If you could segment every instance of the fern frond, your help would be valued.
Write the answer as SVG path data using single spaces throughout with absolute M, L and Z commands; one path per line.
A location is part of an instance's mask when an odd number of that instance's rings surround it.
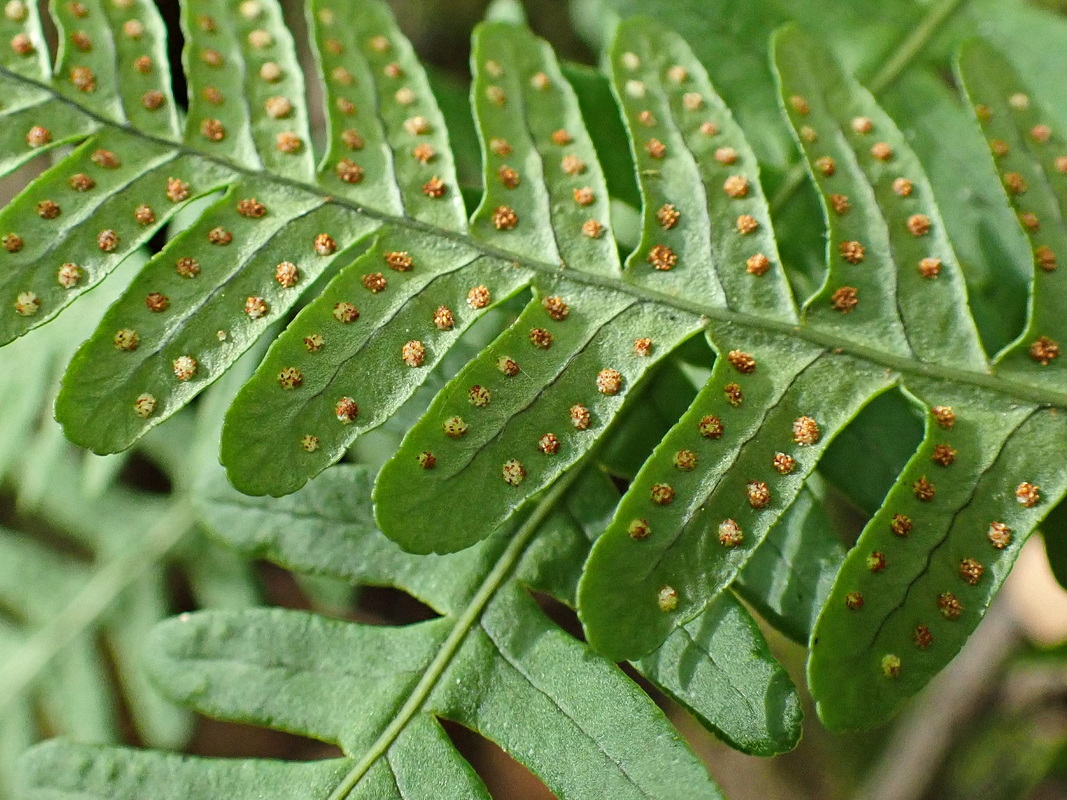
M 316 478 L 295 494 L 278 501 L 242 496 L 209 472 L 202 479 L 213 491 L 200 502 L 201 513 L 216 532 L 245 552 L 360 583 L 401 587 L 443 615 L 415 626 L 387 627 L 326 620 L 306 613 L 274 609 L 193 615 L 158 627 L 152 673 L 175 697 L 209 714 L 294 731 L 339 744 L 347 757 L 282 771 L 267 761 L 173 760 L 164 755 L 50 745 L 35 750 L 28 763 L 31 794 L 64 787 L 116 798 L 170 785 L 175 796 L 214 796 L 241 776 L 269 796 L 435 797 L 486 797 L 484 787 L 445 738 L 434 717 L 449 718 L 496 741 L 562 797 L 600 797 L 606 787 L 621 797 L 720 796 L 654 705 L 617 667 L 562 632 L 533 603 L 524 586 L 572 603 L 582 554 L 614 508 L 617 493 L 596 469 L 580 477 L 561 502 L 542 502 L 512 539 L 506 531 L 460 553 L 437 556 L 410 555 L 374 529 L 369 497 L 374 476 L 364 467 L 343 465 Z M 676 696 L 738 746 L 767 754 L 793 746 L 800 715 L 795 692 L 768 652 L 757 627 L 739 603 L 727 594 L 707 615 L 669 639 L 664 649 L 635 666 L 655 683 Z M 71 767 L 84 757 L 96 766 L 78 777 Z
M 11 166 L 52 142 L 81 142 L 0 214 L 6 245 L 0 323 L 8 340 L 42 322 L 106 275 L 184 203 L 211 194 L 211 203 L 146 264 L 70 364 L 55 410 L 70 438 L 99 452 L 119 452 L 186 404 L 295 307 L 304 290 L 323 277 L 327 287 L 298 312 L 229 409 L 221 457 L 233 485 L 252 494 L 290 494 L 341 457 L 358 437 L 396 413 L 486 309 L 528 290 L 531 298 L 516 320 L 445 384 L 375 480 L 375 518 L 387 537 L 413 553 L 449 553 L 499 535 L 537 499 L 559 499 L 660 362 L 701 332 L 719 355 L 705 385 L 636 475 L 586 564 L 577 603 L 592 648 L 616 660 L 639 660 L 731 602 L 725 592 L 795 500 L 828 444 L 872 398 L 899 385 L 927 411 L 926 435 L 843 567 L 814 634 L 810 675 L 824 721 L 837 728 L 881 720 L 951 658 L 980 617 L 1027 535 L 1067 488 L 1055 459 L 1033 462 L 1026 454 L 1063 447 L 1059 409 L 1066 407 L 1054 284 L 1039 274 L 1025 336 L 993 362 L 983 353 L 958 264 L 922 166 L 894 122 L 818 43 L 787 29 L 774 42 L 781 99 L 828 217 L 830 239 L 825 284 L 799 309 L 792 296 L 752 151 L 687 44 L 649 19 L 621 22 L 609 51 L 607 72 L 629 136 L 642 208 L 640 242 L 623 264 L 612 236 L 606 182 L 576 96 L 548 46 L 519 24 L 486 22 L 474 40 L 472 104 L 483 153 L 484 195 L 467 224 L 442 116 L 410 47 L 380 2 L 311 2 L 312 35 L 326 95 L 329 136 L 324 159 L 314 167 L 299 67 L 276 3 L 258 0 L 227 25 L 223 0 L 188 0 L 184 12 L 191 109 L 179 139 L 165 88 L 146 89 L 161 73 L 139 70 L 129 39 L 161 48 L 158 20 L 149 4 L 86 3 L 91 44 L 70 32 L 55 76 L 44 62 L 4 51 L 0 78 L 52 128 L 12 148 Z M 1013 529 L 1011 543 L 991 553 L 987 534 L 993 522 Z M 1043 193 L 1048 227 L 1063 226 Z M 512 597 L 511 613 L 525 616 L 526 599 Z M 918 626 L 935 638 L 915 651 Z M 37 37 L 37 20 L 27 8 L 25 31 Z
M 192 732 L 192 715 L 164 699 L 143 674 L 144 642 L 151 628 L 172 612 L 168 578 L 174 568 L 182 569 L 199 604 L 236 608 L 256 603 L 256 588 L 247 566 L 194 529 L 186 498 L 181 493 L 166 499 L 125 488 L 116 481 L 125 456 L 104 459 L 72 449 L 48 414 L 62 368 L 74 350 L 79 329 L 98 320 L 114 294 L 104 287 L 57 322 L 0 352 L 0 397 L 5 404 L 7 433 L 0 441 L 0 473 L 20 512 L 13 526 L 0 530 L 0 604 L 5 610 L 0 646 L 0 796 L 12 798 L 19 773 L 15 758 L 48 731 L 82 742 L 117 743 L 123 738 L 123 706 L 140 738 L 155 747 L 183 747 Z M 167 457 L 189 441 L 171 443 L 158 436 L 143 446 L 180 488 L 185 457 Z M 136 258 L 119 272 L 121 278 L 140 265 Z M 184 425 L 175 425 L 173 433 L 188 432 Z

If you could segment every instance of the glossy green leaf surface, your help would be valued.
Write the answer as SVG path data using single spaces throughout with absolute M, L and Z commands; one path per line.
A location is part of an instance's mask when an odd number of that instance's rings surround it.
M 1067 253 L 1067 161 L 1063 161 L 1067 145 L 1048 125 L 1048 115 L 1031 99 L 1013 67 L 990 46 L 973 41 L 962 48 L 958 68 L 983 134 L 989 143 L 990 155 L 1003 184 L 1003 197 L 1009 201 L 1030 244 L 1033 256 L 1033 274 L 1027 327 L 1019 339 L 1000 356 L 1001 370 L 1027 381 L 1038 380 L 1049 385 L 1062 385 L 1064 362 L 1059 359 L 1059 342 L 1065 340 L 1063 301 L 1066 290 L 1063 270 L 1057 268 L 1059 254 Z M 1035 359 L 1043 369 L 1035 371 Z
M 214 532 L 249 555 L 260 555 L 299 570 L 345 577 L 353 582 L 401 587 L 442 613 L 458 614 L 499 551 L 499 543 L 492 539 L 458 554 L 417 556 L 404 552 L 375 529 L 368 500 L 373 477 L 363 468 L 339 466 L 321 475 L 298 492 L 279 501 L 247 497 L 209 477 L 204 483 L 213 487 L 200 506 L 202 515 Z M 742 750 L 767 754 L 792 749 L 799 734 L 800 715 L 794 690 L 782 668 L 775 663 L 751 617 L 734 599 L 726 597 L 715 608 L 669 639 L 661 650 L 635 665 L 644 675 L 692 709 L 709 728 Z M 530 546 L 518 579 L 572 606 L 582 556 L 613 511 L 617 494 L 604 478 L 585 478 Z M 745 654 L 743 658 L 731 659 L 727 653 Z
M 418 556 L 405 553 L 373 527 L 369 498 L 372 477 L 365 468 L 342 465 L 323 473 L 298 492 L 279 501 L 246 497 L 203 475 L 215 492 L 200 504 L 200 513 L 215 532 L 244 550 L 294 566 L 365 583 L 396 586 L 414 593 L 445 616 L 404 627 L 364 625 L 280 609 L 186 615 L 155 628 L 151 671 L 172 697 L 211 715 L 288 730 L 339 744 L 349 757 L 316 765 L 324 790 L 354 797 L 432 797 L 449 785 L 449 797 L 486 797 L 482 784 L 443 735 L 433 716 L 447 717 L 494 740 L 537 775 L 560 797 L 599 797 L 605 784 L 623 797 L 721 796 L 648 697 L 618 669 L 548 621 L 522 587 L 524 583 L 565 595 L 574 587 L 546 585 L 560 574 L 544 566 L 584 548 L 613 505 L 615 490 L 594 473 L 579 482 L 556 512 L 542 505 L 517 533 L 520 548 L 499 535 L 456 555 Z M 721 619 L 710 616 L 685 644 L 687 670 L 668 677 L 669 652 L 658 665 L 641 665 L 654 681 L 682 695 L 689 691 L 697 708 L 723 716 L 722 728 L 747 748 L 772 752 L 792 746 L 798 733 L 796 695 L 745 612 L 737 604 Z M 92 778 L 126 753 L 57 747 L 34 750 L 26 763 L 31 797 L 71 780 L 62 765 L 94 763 L 79 786 L 105 794 L 130 790 Z M 267 762 L 202 760 L 173 777 L 173 796 L 217 796 L 238 763 L 253 782 Z M 760 656 L 726 664 L 715 664 L 704 650 L 715 636 Z M 769 708 L 763 731 L 753 729 L 752 705 L 730 698 L 748 692 Z M 168 756 L 147 752 L 140 775 L 167 768 Z M 705 698 L 717 692 L 736 719 Z
M 1057 139 L 1020 81 L 979 45 L 964 51 L 961 73 L 974 101 L 992 110 L 983 134 L 1008 143 L 988 254 L 975 233 L 959 253 L 949 236 L 975 205 L 946 193 L 945 167 L 925 177 L 933 144 L 892 119 L 855 78 L 876 63 L 872 26 L 847 42 L 840 32 L 868 13 L 903 36 L 871 84 L 875 95 L 906 79 L 910 61 L 946 57 L 951 37 L 937 38 L 959 0 L 842 12 L 828 27 L 836 49 L 792 26 L 774 36 L 771 75 L 764 63 L 766 34 L 789 13 L 780 3 L 754 9 L 728 37 L 722 17 L 715 40 L 732 42 L 713 65 L 707 51 L 648 16 L 619 22 L 604 50 L 602 75 L 562 70 L 552 49 L 504 9 L 478 28 L 472 51 L 471 113 L 482 156 L 480 197 L 459 182 L 444 119 L 424 71 L 383 2 L 310 2 L 307 25 L 324 107 L 307 109 L 297 48 L 275 1 L 182 3 L 189 112 L 178 132 L 160 24 L 147 3 L 56 6 L 61 45 L 53 75 L 34 14 L 5 15 L 4 31 L 29 37 L 0 56 L 0 79 L 13 98 L 0 109 L 0 167 L 10 169 L 54 145 L 72 144 L 0 214 L 0 332 L 7 341 L 52 318 L 175 219 L 169 242 L 132 278 L 68 367 L 55 411 L 71 439 L 103 454 L 125 450 L 166 419 L 160 453 L 176 462 L 191 431 L 181 410 L 259 341 L 277 338 L 228 410 L 220 455 L 235 495 L 208 459 L 199 512 L 243 551 L 333 579 L 396 586 L 422 599 L 442 617 L 404 630 L 378 630 L 293 612 L 195 615 L 160 628 L 155 674 L 176 698 L 212 715 L 284 728 L 340 744 L 349 761 L 330 792 L 339 797 L 429 795 L 420 750 L 463 797 L 485 791 L 450 749 L 433 717 L 447 717 L 498 742 L 561 796 L 716 796 L 717 790 L 645 694 L 611 662 L 629 660 L 736 748 L 769 755 L 793 747 L 800 732 L 797 697 L 738 595 L 795 639 L 813 641 L 809 675 L 822 720 L 835 729 L 879 723 L 956 654 L 1003 580 L 1018 546 L 1064 492 L 1055 457 L 1028 464 L 1022 454 L 1062 447 L 1058 413 L 1065 406 L 1055 270 L 1046 269 L 1064 239 Z M 917 451 L 913 416 L 872 410 L 869 420 L 901 427 L 899 441 L 841 492 L 874 516 L 828 590 L 842 556 L 810 495 L 819 459 L 840 433 L 841 449 L 863 458 L 864 408 L 880 395 L 914 403 L 928 421 Z M 1025 232 L 1002 222 L 1018 212 L 1036 262 L 1030 327 L 1000 361 L 987 359 L 979 333 L 1004 340 L 1019 312 L 1020 267 L 1004 268 L 1014 302 L 1000 323 L 977 324 L 968 304 L 967 259 L 988 258 L 978 313 L 995 308 L 996 258 L 1017 250 Z M 629 437 L 660 377 L 675 368 L 696 379 L 644 443 L 648 457 L 619 458 L 612 436 Z M 213 766 L 190 770 L 167 759 L 96 751 L 92 759 L 140 759 L 184 796 L 211 793 Z M 589 645 L 570 637 L 543 614 L 525 588 L 576 606 Z M 51 455 L 65 446 L 53 430 L 24 474 L 23 504 L 45 495 Z M 158 585 L 143 584 L 125 637 L 134 642 L 163 607 Z M 370 474 L 346 466 L 321 484 L 308 481 L 345 457 L 383 462 L 366 506 Z M 243 591 L 205 567 L 190 576 L 237 606 Z M 359 512 L 341 520 L 303 507 L 345 507 L 345 487 L 361 492 Z M 338 675 L 347 703 L 329 704 L 316 652 Z M 971 552 L 997 522 L 1013 539 L 983 556 Z M 631 480 L 620 501 L 595 470 L 603 462 Z M 788 127 L 810 180 L 786 177 Z M 35 412 L 14 393 L 8 429 L 17 431 Z M 13 698 L 12 742 L 22 739 L 26 705 Z M 352 663 L 366 660 L 382 693 L 367 691 Z M 81 480 L 101 488 L 119 461 L 109 461 Z M 907 537 L 885 531 L 897 513 L 915 521 Z M 816 21 L 820 3 L 804 0 L 795 16 Z M 812 203 L 822 202 L 828 242 L 811 214 Z M 673 23 L 696 19 L 692 5 L 680 2 Z M 312 140 L 311 120 L 324 120 L 325 147 Z M 951 130 L 980 134 L 946 111 Z M 19 464 L 14 446 L 0 450 L 0 463 Z M 200 468 L 178 469 L 183 492 Z M 256 782 L 275 767 L 249 761 Z M 720 98 L 706 68 L 727 78 Z M 797 179 L 801 203 L 784 210 Z M 240 773 L 220 766 L 219 787 Z M 906 650 L 923 624 L 922 648 Z
M 778 629 L 801 644 L 807 644 L 818 613 L 825 603 L 845 556 L 845 549 L 835 532 L 822 502 L 810 488 L 805 487 L 757 549 L 739 574 L 734 584 L 735 591 Z
M 812 636 L 809 681 L 826 725 L 836 728 L 870 726 L 888 717 L 897 706 L 924 684 L 959 650 L 1006 576 L 1028 534 L 1067 490 L 1067 475 L 1058 456 L 1066 429 L 1058 415 L 1030 406 L 1005 403 L 998 408 L 936 384 L 923 387 L 926 394 L 950 405 L 957 417 L 951 429 L 943 427 L 931 414 L 924 442 L 848 556 Z M 950 447 L 956 453 L 950 465 L 942 466 L 945 451 L 936 447 Z
M 229 562 L 226 578 L 212 581 L 226 590 L 207 591 L 192 565 L 216 563 L 220 572 L 228 560 L 222 549 L 192 528 L 182 499 L 155 497 L 120 484 L 118 472 L 128 459 L 107 460 L 74 450 L 47 414 L 62 365 L 77 344 L 75 330 L 100 317 L 118 287 L 103 287 L 55 324 L 34 332 L 0 353 L 0 396 L 7 405 L 0 457 L 0 478 L 19 509 L 0 536 L 0 601 L 6 612 L 0 645 L 0 794 L 14 798 L 14 784 L 23 772 L 16 759 L 20 752 L 46 735 L 62 735 L 83 743 L 118 743 L 129 725 L 145 743 L 158 747 L 183 747 L 193 732 L 193 716 L 164 698 L 144 675 L 144 642 L 150 628 L 172 612 L 168 574 L 177 569 L 189 576 L 192 595 L 199 604 L 239 607 L 258 603 L 257 588 L 245 561 Z M 181 460 L 168 464 L 167 476 L 180 484 Z M 121 267 L 117 277 L 127 279 L 135 262 Z M 41 538 L 42 525 L 52 533 Z

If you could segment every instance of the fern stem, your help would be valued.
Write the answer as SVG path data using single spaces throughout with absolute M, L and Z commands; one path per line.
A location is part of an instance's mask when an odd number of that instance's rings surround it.
M 867 87 L 872 94 L 878 96 L 888 89 L 901 75 L 948 20 L 967 0 L 944 0 L 932 7 L 930 11 L 917 27 L 912 30 L 895 50 L 893 54 L 867 82 Z
M 105 563 L 70 600 L 64 609 L 30 637 L 4 665 L 5 680 L 0 689 L 0 719 L 4 716 L 8 706 L 28 690 L 41 673 L 76 637 L 92 627 L 111 607 L 122 592 L 177 545 L 193 527 L 193 518 L 190 504 L 180 500 L 174 508 L 156 522 L 146 533 L 137 547 Z
M 390 747 L 411 720 L 421 709 L 494 594 L 509 576 L 542 524 L 565 492 L 583 471 L 581 461 L 567 471 L 546 493 L 526 520 L 518 529 L 509 544 L 459 617 L 434 658 L 398 713 L 373 744 L 329 796 L 327 800 L 345 800 L 363 777 L 380 758 L 384 757 Z
M 925 17 L 905 38 L 894 50 L 892 54 L 866 83 L 870 92 L 877 97 L 892 85 L 922 51 L 941 27 L 967 0 L 943 0 L 933 6 Z M 772 214 L 776 214 L 795 193 L 804 182 L 807 172 L 804 162 L 800 161 L 793 164 L 770 204 Z

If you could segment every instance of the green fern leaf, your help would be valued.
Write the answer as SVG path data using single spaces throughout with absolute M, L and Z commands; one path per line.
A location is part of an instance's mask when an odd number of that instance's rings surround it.
M 499 534 L 459 554 L 420 556 L 409 554 L 374 529 L 369 497 L 373 476 L 364 468 L 344 465 L 328 471 L 291 496 L 276 501 L 245 496 L 219 482 L 217 472 L 201 476 L 212 492 L 200 501 L 200 513 L 216 532 L 245 552 L 271 558 L 289 566 L 362 583 L 401 587 L 444 615 L 424 623 L 395 628 L 340 622 L 280 609 L 183 617 L 156 629 L 152 672 L 171 695 L 213 716 L 252 721 L 338 743 L 348 757 L 279 775 L 267 762 L 172 761 L 165 755 L 47 745 L 32 752 L 27 763 L 30 798 L 59 787 L 104 796 L 132 796 L 170 780 L 173 793 L 213 797 L 240 774 L 270 796 L 297 790 L 296 796 L 441 796 L 443 780 L 451 797 L 485 797 L 484 788 L 446 740 L 433 716 L 449 718 L 496 741 L 562 797 L 599 797 L 607 786 L 618 796 L 720 796 L 649 700 L 617 668 L 559 630 L 540 613 L 522 587 L 544 591 L 572 604 L 582 554 L 615 506 L 616 492 L 595 470 L 580 479 L 561 504 L 543 502 L 512 540 Z M 710 726 L 745 750 L 769 754 L 793 746 L 800 729 L 796 694 L 742 606 L 729 596 L 637 668 L 688 705 Z M 140 776 L 129 784 L 106 777 L 111 769 Z M 76 775 L 71 768 L 84 758 L 95 766 Z M 298 777 L 312 784 L 297 792 Z
M 40 419 L 50 405 L 59 373 L 75 347 L 78 330 L 97 321 L 114 293 L 104 288 L 55 323 L 0 352 L 0 397 L 11 401 L 7 435 L 0 440 L 0 475 L 17 500 L 20 527 L 0 530 L 0 603 L 8 613 L 0 631 L 0 795 L 12 798 L 18 773 L 16 756 L 42 736 L 41 726 L 79 742 L 110 743 L 122 741 L 123 704 L 141 740 L 158 747 L 183 747 L 192 732 L 192 715 L 165 700 L 143 675 L 144 641 L 150 629 L 172 611 L 167 574 L 177 566 L 187 575 L 196 600 L 207 606 L 209 600 L 234 608 L 254 604 L 256 591 L 246 566 L 193 529 L 185 498 L 157 498 L 116 485 L 116 472 L 126 458 L 108 460 L 73 450 L 54 421 Z M 165 458 L 166 441 L 159 437 L 144 443 L 144 450 L 165 466 L 172 480 L 181 483 L 181 459 Z M 55 535 L 42 539 L 34 526 L 46 525 Z M 72 560 L 70 550 L 85 552 L 85 559 Z M 111 661 L 103 656 L 101 642 L 106 644 Z M 204 568 L 213 563 L 214 575 Z
M 1020 544 L 1065 491 L 1065 476 L 1053 459 L 1047 466 L 1033 455 L 1044 447 L 1061 448 L 1065 431 L 1054 412 L 1008 397 L 976 396 L 942 380 L 913 380 L 906 383 L 931 408 L 923 443 L 848 557 L 814 633 L 808 677 L 824 720 L 833 727 L 868 725 L 885 718 L 951 658 L 976 624 L 1010 568 Z M 936 229 L 939 223 L 929 214 L 916 221 L 927 189 L 916 180 L 917 168 L 894 156 L 891 169 L 875 172 L 870 186 L 899 210 L 886 216 L 903 242 L 928 238 L 927 221 Z M 1031 352 L 1035 329 L 1057 332 L 1050 316 L 1034 305 L 1025 341 L 1008 349 L 997 361 L 997 371 L 1030 384 L 1056 383 L 1055 368 Z M 927 255 L 897 246 L 892 250 L 904 259 L 902 273 L 914 283 L 931 280 L 930 257 L 951 265 L 949 250 Z M 912 300 L 917 316 L 938 312 L 935 297 L 927 303 Z M 1027 494 L 1031 485 L 1042 487 L 1040 500 Z M 884 121 L 874 121 L 872 132 L 880 139 Z M 939 352 L 933 339 L 929 359 Z M 863 106 L 842 113 L 865 113 Z
M 834 728 L 877 722 L 944 665 L 973 628 L 1026 536 L 1067 487 L 1054 462 L 1031 467 L 1025 485 L 1040 483 L 1040 502 L 1019 510 L 1006 482 L 1014 482 L 1026 447 L 1056 448 L 1063 435 L 1055 411 L 1065 404 L 1053 294 L 1038 282 L 1027 333 L 991 365 L 979 340 L 961 272 L 918 158 L 904 136 L 865 91 L 817 43 L 787 29 L 775 39 L 779 93 L 830 223 L 827 272 L 821 288 L 798 310 L 773 232 L 756 160 L 702 66 L 681 38 L 650 20 L 621 23 L 608 53 L 608 76 L 630 140 L 641 206 L 640 242 L 622 264 L 609 223 L 607 183 L 572 87 L 547 46 L 519 24 L 488 22 L 478 31 L 471 96 L 484 163 L 482 199 L 468 224 L 441 113 L 410 47 L 380 2 L 311 3 L 315 51 L 326 93 L 329 142 L 316 168 L 293 44 L 275 3 L 259 0 L 222 24 L 222 0 L 189 0 L 184 7 L 185 71 L 192 91 L 184 134 L 176 130 L 162 69 L 147 68 L 130 41 L 154 47 L 147 66 L 163 60 L 159 21 L 150 5 L 87 3 L 85 20 L 56 11 L 65 29 L 59 71 L 49 76 L 39 50 L 39 23 L 28 8 L 17 22 L 31 46 L 3 53 L 0 78 L 17 99 L 7 130 L 39 113 L 42 130 L 11 144 L 9 167 L 56 143 L 80 143 L 0 214 L 5 231 L 2 335 L 10 340 L 49 318 L 103 278 L 186 202 L 205 195 L 197 220 L 179 233 L 136 276 L 71 362 L 55 410 L 69 437 L 101 453 L 118 452 L 186 405 L 284 317 L 320 277 L 327 287 L 299 311 L 235 401 L 222 436 L 222 459 L 232 483 L 250 494 L 289 494 L 343 456 L 360 435 L 391 418 L 488 307 L 528 290 L 533 296 L 514 322 L 445 384 L 379 475 L 374 490 L 376 521 L 390 539 L 415 554 L 470 549 L 562 493 L 656 367 L 684 342 L 704 331 L 718 358 L 706 383 L 633 480 L 587 562 L 577 601 L 591 646 L 611 659 L 641 659 L 728 609 L 727 590 L 794 502 L 829 443 L 875 397 L 898 385 L 929 410 L 925 438 L 848 558 L 813 636 L 810 676 L 823 718 Z M 1010 520 L 1013 542 L 991 561 L 947 550 L 984 536 L 991 520 Z M 938 612 L 936 644 L 915 655 L 904 633 Z M 750 585 L 801 639 L 803 612 Z M 894 514 L 913 518 L 919 528 L 906 542 L 886 538 Z M 498 601 L 526 619 L 529 603 L 518 594 Z

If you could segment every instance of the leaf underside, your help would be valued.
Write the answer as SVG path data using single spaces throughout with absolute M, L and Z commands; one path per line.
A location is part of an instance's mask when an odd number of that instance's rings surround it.
M 453 719 L 498 741 L 563 797 L 594 796 L 559 764 L 584 747 L 620 796 L 718 796 L 690 752 L 611 661 L 628 660 L 739 748 L 767 753 L 789 748 L 799 731 L 796 698 L 731 586 L 796 639 L 812 638 L 808 676 L 823 722 L 836 729 L 879 723 L 953 657 L 999 588 L 1022 542 L 1067 489 L 1055 455 L 1065 443 L 1062 314 L 1063 152 L 1011 72 L 982 44 L 964 50 L 960 70 L 988 138 L 1006 144 L 1001 178 L 1035 255 L 1026 331 L 993 360 L 985 355 L 969 308 L 963 275 L 921 164 L 897 125 L 819 43 L 788 27 L 772 42 L 780 99 L 828 221 L 825 281 L 803 304 L 793 298 L 751 147 L 685 41 L 648 18 L 622 21 L 605 56 L 605 72 L 628 139 L 641 209 L 638 245 L 621 258 L 612 232 L 607 181 L 577 98 L 549 46 L 518 24 L 485 22 L 474 35 L 471 100 L 484 163 L 482 202 L 466 220 L 444 119 L 414 53 L 381 3 L 312 1 L 308 13 L 318 78 L 325 90 L 326 150 L 313 153 L 301 70 L 277 3 L 258 0 L 235 14 L 220 0 L 187 0 L 182 9 L 190 109 L 181 132 L 167 74 L 163 28 L 150 2 L 97 3 L 78 18 L 56 5 L 64 45 L 51 75 L 35 10 L 2 25 L 31 44 L 0 55 L 5 170 L 62 144 L 76 145 L 0 212 L 0 336 L 7 342 L 46 321 L 99 282 L 196 197 L 206 204 L 131 280 L 69 364 L 55 409 L 69 439 L 103 454 L 124 450 L 211 385 L 275 323 L 289 322 L 227 410 L 220 455 L 230 483 L 248 495 L 316 494 L 314 478 L 409 401 L 471 326 L 510 297 L 527 302 L 513 322 L 445 382 L 374 480 L 373 518 L 383 565 L 364 573 L 324 559 L 298 534 L 249 533 L 241 547 L 311 571 L 405 587 L 445 616 L 401 631 L 376 631 L 292 612 L 194 616 L 160 627 L 155 674 L 176 699 L 211 714 L 289 729 L 342 745 L 348 760 L 290 769 L 267 763 L 199 764 L 152 754 L 43 748 L 30 757 L 33 779 L 112 790 L 111 766 L 128 764 L 128 796 L 165 781 L 183 797 L 216 779 L 241 796 L 254 785 L 281 797 L 337 784 L 334 796 L 403 796 L 421 750 L 461 796 L 484 797 L 484 788 L 447 744 L 434 716 Z M 928 411 L 923 440 L 846 559 L 812 630 L 826 588 L 788 603 L 766 574 L 804 532 L 806 482 L 830 442 L 875 397 L 897 386 Z M 683 343 L 703 335 L 717 355 L 709 377 L 617 499 L 604 494 L 596 525 L 566 546 L 544 545 L 579 473 L 593 481 L 595 455 Z M 552 626 L 524 591 L 564 551 L 572 560 L 559 599 L 576 605 L 591 651 Z M 322 693 L 345 675 L 317 676 L 311 654 L 377 666 L 380 689 L 342 692 L 364 707 L 336 705 Z M 706 699 L 726 695 L 743 672 L 746 690 L 773 699 L 777 730 L 760 714 L 721 715 Z M 614 727 L 627 707 L 678 770 L 672 777 Z M 719 635 L 759 653 L 759 669 L 717 668 L 710 652 Z M 421 573 L 448 559 L 465 566 L 436 586 Z M 539 714 L 556 753 L 516 719 Z M 100 770 L 57 768 L 85 757 Z M 279 670 L 270 653 L 298 658 Z M 292 704 L 280 689 L 308 692 Z M 265 663 L 241 661 L 260 647 Z M 694 692 L 698 679 L 720 694 Z

